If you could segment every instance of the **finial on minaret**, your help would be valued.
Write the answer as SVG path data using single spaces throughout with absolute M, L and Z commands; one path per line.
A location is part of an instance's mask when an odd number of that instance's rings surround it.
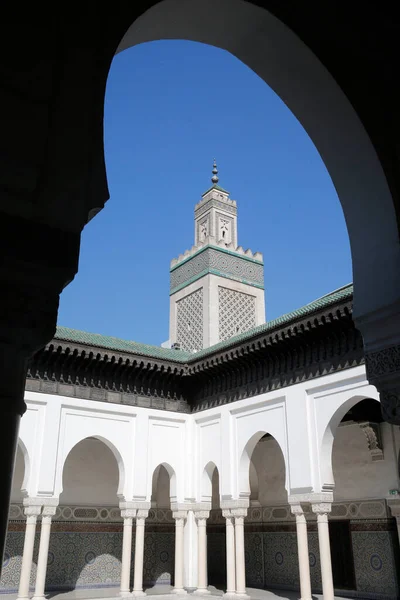
M 215 159 L 214 160 L 212 173 L 213 173 L 211 180 L 214 185 L 218 183 L 219 180 L 218 175 L 218 171 Z

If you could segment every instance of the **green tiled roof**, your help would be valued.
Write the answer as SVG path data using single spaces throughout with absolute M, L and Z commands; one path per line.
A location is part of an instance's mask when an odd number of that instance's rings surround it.
M 127 352 L 140 355 L 146 357 L 158 358 L 168 360 L 173 360 L 179 362 L 185 362 L 191 354 L 189 352 L 174 350 L 146 344 L 143 344 L 110 336 L 106 336 L 95 333 L 90 333 L 61 326 L 57 326 L 56 334 L 54 339 L 66 341 L 74 343 L 103 348 L 116 351 Z
M 349 284 L 338 289 L 294 311 L 226 340 L 208 348 L 195 353 L 179 350 L 167 349 L 156 346 L 138 343 L 100 334 L 90 333 L 65 327 L 58 326 L 54 339 L 117 351 L 128 352 L 150 358 L 158 358 L 183 363 L 198 359 L 233 345 L 250 339 L 254 336 L 271 331 L 277 327 L 285 325 L 316 311 L 325 308 L 340 301 L 351 299 L 353 292 L 353 285 Z
M 285 325 L 316 311 L 327 307 L 339 301 L 352 298 L 353 292 L 353 284 L 348 284 L 296 310 L 286 314 L 273 320 L 260 325 L 245 332 L 232 337 L 227 340 L 218 343 L 208 348 L 191 355 L 196 360 L 213 352 L 218 351 L 244 341 L 249 340 L 254 336 L 274 330 L 277 327 Z
M 214 189 L 218 191 L 225 192 L 223 193 L 229 194 L 229 192 L 217 184 L 214 184 L 203 193 L 202 196 L 204 196 L 210 191 Z

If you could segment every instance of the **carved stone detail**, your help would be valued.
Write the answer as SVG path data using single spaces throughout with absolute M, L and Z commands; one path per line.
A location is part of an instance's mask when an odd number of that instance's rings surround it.
M 374 352 L 370 352 L 366 354 L 366 366 L 368 377 L 369 379 L 373 380 L 392 373 L 400 373 L 400 345 L 396 345 L 390 347 L 384 348 Z
M 384 455 L 379 423 L 365 422 L 360 422 L 359 425 L 362 430 L 367 438 L 368 446 L 373 461 L 380 461 L 384 459 Z
M 328 502 L 322 502 L 320 503 L 313 503 L 312 506 L 312 510 L 314 514 L 321 515 L 327 515 L 331 512 L 332 506 L 332 504 Z
M 198 510 L 200 511 L 194 511 L 194 516 L 196 520 L 197 521 L 202 520 L 206 520 L 208 519 L 210 515 L 210 511 L 202 510 Z

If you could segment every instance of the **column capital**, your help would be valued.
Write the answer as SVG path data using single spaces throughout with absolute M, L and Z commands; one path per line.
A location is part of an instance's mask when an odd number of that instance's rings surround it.
M 302 506 L 299 502 L 299 504 L 290 504 L 290 508 L 293 515 L 297 517 L 300 516 L 304 516 L 304 511 Z
M 33 505 L 29 506 L 25 506 L 24 508 L 24 512 L 25 516 L 30 517 L 36 517 L 40 515 L 41 511 L 41 505 L 31 506 Z
M 145 520 L 148 517 L 149 513 L 149 509 L 138 509 L 137 512 L 136 516 L 136 520 L 141 519 L 141 520 Z
M 231 519 L 233 518 L 232 511 L 231 509 L 223 509 L 222 512 L 222 516 L 226 519 Z
M 124 519 L 132 519 L 136 518 L 137 511 L 135 510 L 137 509 L 122 509 L 121 512 L 121 517 Z
M 318 503 L 313 503 L 312 506 L 312 510 L 314 514 L 321 515 L 327 515 L 331 512 L 332 506 L 332 504 L 327 502 L 320 502 Z
M 194 511 L 194 516 L 196 520 L 197 521 L 201 521 L 205 520 L 205 521 L 209 518 L 210 512 L 211 511 L 203 510 L 198 510 Z
M 231 509 L 231 517 L 232 515 L 235 519 L 242 518 L 242 519 L 246 518 L 247 514 L 247 508 L 233 508 L 235 509 Z
M 173 517 L 177 523 L 177 525 L 179 521 L 184 521 L 186 520 L 188 511 L 184 510 L 175 510 L 177 511 L 173 511 L 172 514 Z
M 42 513 L 42 517 L 52 517 L 56 514 L 57 506 L 53 505 L 44 505 L 43 508 Z

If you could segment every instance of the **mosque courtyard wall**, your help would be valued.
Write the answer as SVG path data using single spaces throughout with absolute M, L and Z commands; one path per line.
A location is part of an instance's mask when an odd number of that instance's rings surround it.
M 146 509 L 143 586 L 174 582 L 175 514 L 185 513 L 184 550 L 184 585 L 190 590 L 197 586 L 197 540 L 196 511 L 210 511 L 207 526 L 209 582 L 224 586 L 226 578 L 225 513 L 233 507 L 246 511 L 244 533 L 247 586 L 296 589 L 300 586 L 295 518 L 289 505 L 295 501 L 303 504 L 308 526 L 309 560 L 313 592 L 321 591 L 321 574 L 316 516 L 310 506 L 320 496 L 333 501 L 330 517 L 332 560 L 335 586 L 349 596 L 395 598 L 399 592 L 396 571 L 399 544 L 396 523 L 390 508 L 398 482 L 399 431 L 392 425 L 341 421 L 349 409 L 365 398 L 379 400 L 376 389 L 367 383 L 363 365 L 247 399 L 191 414 L 174 413 L 26 391 L 28 410 L 23 419 L 13 485 L 9 532 L 1 585 L 2 592 L 16 591 L 19 583 L 25 531 L 24 508 L 31 502 L 54 505 L 46 574 L 46 589 L 119 586 L 121 581 L 124 502 Z M 30 583 L 34 587 L 41 526 L 37 527 Z M 339 564 L 342 554 L 353 563 L 350 571 Z M 133 526 L 131 574 L 134 566 L 135 530 Z

